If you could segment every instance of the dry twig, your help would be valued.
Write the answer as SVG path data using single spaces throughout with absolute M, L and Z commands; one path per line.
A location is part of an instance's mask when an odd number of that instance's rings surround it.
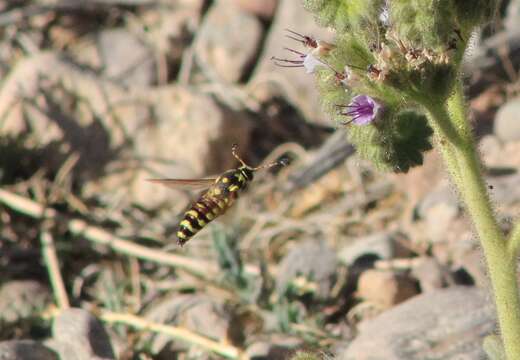
M 170 336 L 175 339 L 181 340 L 213 352 L 229 359 L 237 359 L 246 360 L 248 359 L 247 355 L 243 354 L 238 348 L 211 340 L 207 338 L 183 328 L 152 322 L 137 316 L 129 314 L 118 313 L 107 311 L 102 311 L 98 316 L 105 322 L 113 324 L 114 323 L 124 324 L 140 330 L 145 330 L 164 334 Z
M 43 258 L 48 272 L 49 278 L 53 291 L 57 305 L 62 310 L 70 308 L 70 304 L 61 274 L 59 266 L 59 263 L 52 235 L 46 231 L 41 231 L 40 238 Z

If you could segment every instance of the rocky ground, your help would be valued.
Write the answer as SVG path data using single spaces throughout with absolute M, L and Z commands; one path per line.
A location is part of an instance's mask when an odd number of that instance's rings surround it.
M 295 0 L 178 0 L 68 0 L 0 1 L 0 326 L 0 359 L 58 359 L 287 359 L 299 350 L 314 351 L 325 359 L 483 359 L 483 339 L 497 330 L 482 251 L 436 153 L 430 152 L 423 166 L 401 175 L 378 173 L 345 142 L 344 128 L 337 128 L 321 110 L 312 78 L 300 69 L 284 69 L 274 66 L 271 56 L 286 57 L 283 47 L 296 45 L 286 37 L 286 28 L 330 41 L 334 35 L 318 26 Z M 520 1 L 505 2 L 502 20 L 476 37 L 466 64 L 468 96 L 491 194 L 505 232 L 520 215 L 520 74 Z M 145 180 L 158 177 L 199 178 L 214 175 L 236 165 L 230 148 L 236 142 L 244 159 L 253 165 L 288 157 L 291 165 L 258 173 L 254 183 L 229 212 L 179 249 L 173 235 L 184 211 L 197 193 L 157 186 Z

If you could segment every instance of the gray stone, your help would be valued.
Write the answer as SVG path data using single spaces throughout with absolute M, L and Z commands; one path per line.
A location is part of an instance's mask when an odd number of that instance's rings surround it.
M 9 341 L 0 342 L 0 360 L 57 360 L 59 359 L 57 354 L 48 348 L 35 341 L 29 340 L 15 340 Z
M 460 256 L 456 258 L 453 266 L 455 271 L 457 266 L 460 269 L 464 269 L 471 277 L 473 281 L 476 286 L 484 289 L 488 289 L 492 286 L 489 278 L 483 253 L 481 247 L 479 247 Z
M 429 208 L 426 214 L 426 222 L 425 233 L 430 241 L 433 243 L 442 242 L 447 240 L 447 229 L 450 224 L 452 224 L 459 214 L 459 208 L 446 203 L 439 203 Z
M 283 97 L 303 114 L 306 120 L 310 122 L 330 125 L 330 121 L 321 108 L 318 92 L 315 86 L 314 75 L 306 74 L 304 69 L 298 68 L 281 68 L 274 65 L 271 56 L 286 57 L 292 56 L 285 51 L 283 47 L 289 47 L 302 52 L 307 50 L 297 43 L 285 37 L 286 33 L 286 28 L 330 42 L 333 36 L 327 29 L 318 27 L 315 22 L 312 14 L 306 11 L 299 1 L 289 0 L 281 0 L 279 4 L 263 50 L 253 76 L 249 84 L 252 94 L 261 101 L 267 101 L 278 96 Z
M 297 284 L 301 284 L 301 289 L 304 293 L 308 289 L 318 299 L 327 299 L 336 280 L 337 262 L 336 253 L 323 242 L 315 239 L 303 242 L 291 249 L 281 262 L 278 272 L 276 283 L 276 288 L 279 295 L 283 296 L 289 286 L 294 285 L 298 288 L 300 288 Z
M 441 183 L 435 188 L 430 191 L 421 201 L 416 210 L 417 216 L 421 218 L 428 218 L 430 210 L 441 204 L 444 206 L 444 209 L 449 209 L 450 213 L 458 213 L 459 207 L 459 201 L 456 194 L 452 188 L 445 183 Z
M 392 237 L 390 233 L 381 232 L 358 238 L 342 247 L 339 251 L 338 255 L 338 259 L 347 266 L 351 266 L 361 257 L 369 255 L 378 257 L 380 259 L 389 259 L 393 257 L 395 252 L 395 245 Z
M 117 29 L 105 30 L 100 33 L 98 39 L 98 46 L 104 70 L 103 72 L 105 76 L 115 81 L 127 86 L 150 86 L 155 80 L 155 65 L 153 53 L 144 43 L 133 34 L 124 29 Z
M 417 260 L 412 269 L 411 275 L 417 279 L 419 283 L 420 288 L 423 293 L 431 292 L 443 287 L 447 284 L 446 280 L 446 276 L 447 270 L 443 269 L 439 262 L 434 258 L 428 257 L 424 257 Z
M 417 296 L 385 312 L 373 319 L 361 323 L 359 334 L 344 353 L 338 356 L 338 360 L 439 360 L 484 359 L 485 355 L 482 346 L 482 339 L 496 330 L 494 307 L 490 298 L 485 292 L 479 289 L 470 287 L 455 287 L 439 290 Z
M 496 115 L 494 125 L 494 132 L 500 140 L 507 142 L 512 141 L 516 141 L 520 140 L 520 97 L 518 97 L 508 101 L 508 102 L 501 106 Z
M 491 162 L 496 158 L 503 155 L 503 146 L 498 137 L 492 134 L 484 135 L 480 140 L 478 144 L 478 150 L 482 155 L 483 161 L 487 166 Z M 491 161 L 487 160 L 491 158 Z
M 489 190 L 490 196 L 493 202 L 502 206 L 509 206 L 517 204 L 520 202 L 520 173 L 514 173 L 514 174 L 499 176 L 491 177 L 487 178 L 487 184 L 493 187 Z
M 518 0 L 511 0 L 509 3 L 504 21 L 504 25 L 507 30 L 512 31 L 518 29 L 520 18 L 520 1 Z
M 243 10 L 231 0 L 216 1 L 208 12 L 199 31 L 194 47 L 197 58 L 204 71 L 209 71 L 211 77 L 231 83 L 239 80 L 252 62 L 260 44 L 263 30 L 260 21 L 253 15 Z
M 444 182 L 443 182 L 426 195 L 420 202 L 415 211 L 417 218 L 425 220 L 421 229 L 421 233 L 416 235 L 425 237 L 434 244 L 447 242 L 452 238 L 455 233 L 454 229 L 457 228 L 456 222 L 461 212 L 458 199 L 454 190 Z
M 31 280 L 13 280 L 3 284 L 0 289 L 0 323 L 13 323 L 26 318 L 36 316 L 51 302 L 51 296 L 48 289 L 37 281 Z
M 100 321 L 87 311 L 79 308 L 73 308 L 62 311 L 54 320 L 52 329 L 53 335 L 53 339 L 46 344 L 59 353 L 62 359 L 90 360 L 94 358 L 113 359 L 115 358 L 108 335 Z

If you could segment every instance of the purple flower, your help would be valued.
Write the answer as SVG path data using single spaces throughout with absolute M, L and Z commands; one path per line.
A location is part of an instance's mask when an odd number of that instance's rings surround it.
M 352 122 L 357 125 L 366 125 L 371 123 L 375 119 L 378 114 L 379 110 L 381 109 L 381 105 L 368 95 L 359 95 L 354 97 L 349 105 L 339 105 L 337 106 L 344 109 L 341 113 L 341 115 L 345 115 L 351 117 L 351 119 L 343 124 L 348 124 Z

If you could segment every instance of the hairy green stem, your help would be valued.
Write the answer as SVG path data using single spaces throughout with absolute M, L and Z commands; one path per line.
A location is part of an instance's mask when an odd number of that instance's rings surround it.
M 500 327 L 505 350 L 508 360 L 520 359 L 520 305 L 516 269 L 516 259 L 510 253 L 506 239 L 496 220 L 482 175 L 480 162 L 466 117 L 466 110 L 460 81 L 448 102 L 447 108 L 442 104 L 434 104 L 427 106 L 436 136 L 443 142 L 448 142 L 442 152 L 446 164 L 450 171 L 455 177 L 454 181 L 473 221 L 484 251 L 493 288 Z
M 517 222 L 514 226 L 512 232 L 511 230 L 510 236 L 508 240 L 508 248 L 510 255 L 510 256 L 515 257 L 517 256 L 520 250 L 520 222 Z

